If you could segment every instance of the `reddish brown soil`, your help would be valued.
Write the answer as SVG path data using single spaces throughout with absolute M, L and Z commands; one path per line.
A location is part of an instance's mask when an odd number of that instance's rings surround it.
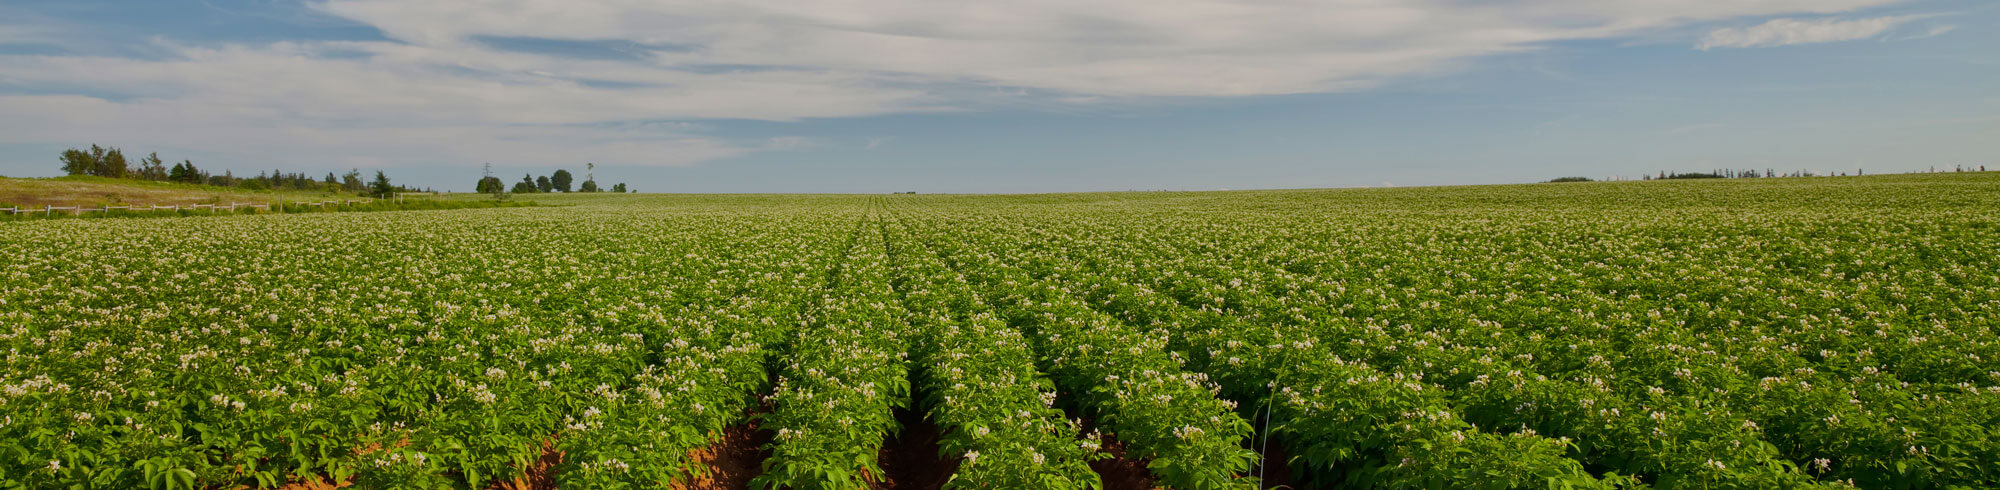
M 941 434 L 938 427 L 916 410 L 900 409 L 895 413 L 903 428 L 885 443 L 880 452 L 878 462 L 883 471 L 882 478 L 874 483 L 875 490 L 939 490 L 956 471 L 961 461 L 956 458 L 947 459 L 940 456 L 939 438 Z
M 488 490 L 552 490 L 557 488 L 555 481 L 555 469 L 562 463 L 563 455 L 556 447 L 556 436 L 552 435 L 543 442 L 542 453 L 532 465 L 524 471 L 522 476 L 509 480 L 497 480 L 488 484 Z
M 1107 433 L 1103 435 L 1100 452 L 1111 455 L 1111 458 L 1097 460 L 1089 463 L 1093 470 L 1098 473 L 1104 485 L 1104 490 L 1148 490 L 1157 488 L 1157 478 L 1147 469 L 1148 459 L 1132 459 L 1122 442 L 1118 441 L 1114 435 Z
M 1157 488 L 1157 478 L 1147 469 L 1148 459 L 1131 457 L 1123 443 L 1117 440 L 1114 434 L 1103 433 L 1099 452 L 1112 457 L 1090 462 L 1090 466 L 1100 477 L 1104 485 L 1104 490 L 1148 490 Z M 1096 430 L 1094 417 L 1080 417 L 1082 434 L 1088 434 Z
M 748 488 L 750 480 L 762 473 L 762 464 L 771 454 L 764 446 L 772 440 L 774 435 L 769 431 L 761 429 L 757 420 L 753 418 L 745 423 L 727 428 L 717 442 L 708 447 L 696 450 L 690 454 L 698 463 L 707 467 L 708 474 L 684 485 L 677 485 L 673 488 L 684 490 L 738 490 Z

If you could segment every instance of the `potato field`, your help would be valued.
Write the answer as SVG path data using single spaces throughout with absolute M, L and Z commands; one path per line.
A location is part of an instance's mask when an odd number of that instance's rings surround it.
M 1036 489 L 1163 488 L 1974 488 L 2000 485 L 2000 173 L 1387 189 L 1010 195 L 538 195 L 539 207 L 294 215 L 89 219 L 0 223 L 0 488 L 695 488 L 721 487 L 717 446 L 732 434 L 754 436 L 749 488 L 917 488 L 923 471 L 948 488 Z M 935 436 L 913 471 L 893 444 L 920 427 Z

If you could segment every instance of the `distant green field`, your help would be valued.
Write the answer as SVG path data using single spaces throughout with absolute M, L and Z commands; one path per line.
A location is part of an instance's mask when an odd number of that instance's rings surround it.
M 971 488 L 1101 488 L 1109 484 L 1176 488 L 1347 487 L 1977 488 L 2000 484 L 2000 173 L 1583 183 L 1424 188 L 1009 195 L 777 195 L 541 194 L 519 197 L 557 206 L 371 213 L 271 214 L 176 220 L 61 220 L 0 224 L 0 488 L 232 488 L 342 480 L 363 488 L 488 488 L 500 481 L 568 488 L 726 487 L 855 488 L 951 484 Z
M 0 177 L 0 207 L 15 207 L 123 205 L 177 205 L 225 203 L 235 201 L 274 201 L 279 194 L 267 192 L 252 192 L 226 187 L 81 176 L 29 179 Z M 310 192 L 291 192 L 283 195 L 297 199 L 326 198 L 333 194 Z
M 20 179 L 0 177 L 0 221 L 71 218 L 207 216 L 233 214 L 462 209 L 536 205 L 528 199 L 453 199 L 447 194 L 413 194 L 401 199 L 380 199 L 348 193 L 288 190 L 282 191 L 254 191 L 230 187 L 86 176 L 69 176 L 52 178 Z M 39 210 L 32 213 L 15 213 L 19 210 Z

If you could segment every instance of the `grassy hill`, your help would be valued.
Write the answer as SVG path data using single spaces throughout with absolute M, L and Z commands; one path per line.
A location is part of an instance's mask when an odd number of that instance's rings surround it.
M 51 178 L 0 178 L 0 207 L 87 206 L 104 204 L 119 205 L 180 205 L 229 202 L 271 202 L 281 197 L 286 200 L 304 200 L 333 197 L 339 195 L 324 192 L 290 191 L 275 194 L 270 192 L 253 192 L 227 187 L 81 176 Z

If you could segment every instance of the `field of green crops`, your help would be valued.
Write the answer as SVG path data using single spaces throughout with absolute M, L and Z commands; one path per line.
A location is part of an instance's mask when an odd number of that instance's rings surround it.
M 754 425 L 770 439 L 752 488 L 886 488 L 883 446 L 916 419 L 935 427 L 952 488 L 1103 488 L 1108 457 L 1143 464 L 1148 484 L 1177 489 L 1376 487 L 1932 488 L 2000 486 L 2000 173 L 1635 182 L 1403 189 L 985 196 L 538 196 L 549 208 L 0 222 L 0 488 L 270 488 L 320 480 L 370 488 L 493 488 L 535 471 L 560 488 L 688 487 L 715 467 L 700 458 L 730 428 Z

